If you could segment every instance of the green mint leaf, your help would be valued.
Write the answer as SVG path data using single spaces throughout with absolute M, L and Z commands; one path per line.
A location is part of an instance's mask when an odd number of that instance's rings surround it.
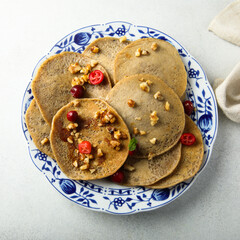
M 137 145 L 137 141 L 134 137 L 130 140 L 129 147 L 129 151 L 134 151 L 136 149 Z

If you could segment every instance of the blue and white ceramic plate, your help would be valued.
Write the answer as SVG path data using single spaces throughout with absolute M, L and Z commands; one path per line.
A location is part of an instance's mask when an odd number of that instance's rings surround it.
M 33 143 L 26 126 L 25 117 L 26 111 L 33 97 L 30 82 L 24 94 L 22 105 L 22 128 L 28 144 L 29 153 L 32 160 L 35 165 L 44 175 L 53 187 L 60 193 L 68 199 L 79 205 L 89 209 L 99 211 L 116 214 L 129 214 L 156 209 L 165 205 L 173 201 L 189 189 L 198 175 L 202 172 L 209 160 L 215 139 L 217 134 L 218 122 L 217 104 L 212 89 L 202 68 L 195 58 L 191 56 L 183 46 L 170 36 L 158 30 L 148 27 L 135 25 L 125 22 L 118 21 L 104 24 L 97 24 L 81 28 L 69 34 L 56 43 L 46 55 L 38 63 L 33 71 L 31 80 L 33 79 L 40 64 L 50 56 L 59 53 L 66 51 L 72 51 L 81 53 L 86 47 L 90 43 L 95 39 L 107 36 L 116 37 L 120 37 L 126 35 L 129 40 L 133 40 L 151 37 L 161 39 L 169 42 L 176 47 L 181 57 L 187 71 L 188 81 L 186 93 L 188 99 L 192 101 L 197 110 L 190 116 L 198 126 L 202 133 L 205 147 L 204 158 L 202 166 L 196 176 L 173 187 L 160 190 L 154 190 L 143 187 L 123 187 L 110 182 L 108 180 L 86 181 L 74 181 L 67 178 L 54 160 L 38 150 Z

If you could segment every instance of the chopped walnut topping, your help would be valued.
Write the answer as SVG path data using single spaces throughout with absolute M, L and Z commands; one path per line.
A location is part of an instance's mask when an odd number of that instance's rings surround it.
M 139 81 L 144 82 L 145 81 L 144 78 L 140 78 Z
M 78 138 L 78 144 L 82 142 L 84 141 L 80 138 Z
M 80 161 L 84 161 L 85 157 L 85 154 L 81 153 L 80 152 L 79 157 Z
M 72 130 L 78 127 L 78 124 L 76 123 L 70 123 L 67 127 L 68 130 Z
M 78 163 L 76 159 L 72 164 L 73 164 L 73 166 L 77 168 L 78 167 Z
M 165 106 L 165 110 L 168 111 L 170 110 L 170 105 L 168 101 L 166 101 Z
M 82 74 L 86 75 L 90 72 L 88 71 L 91 71 L 91 65 L 89 64 L 87 64 L 85 68 L 84 66 L 80 71 L 80 73 L 84 73 Z
M 49 142 L 49 139 L 45 137 L 41 142 L 42 146 L 43 145 Z
M 141 54 L 144 55 L 148 55 L 150 53 L 146 50 L 142 50 Z
M 153 138 L 149 140 L 152 144 L 156 144 L 157 139 L 155 138 Z
M 123 42 L 127 41 L 127 37 L 125 36 L 123 36 L 118 39 L 120 40 L 118 41 Z
M 139 131 L 138 128 L 134 127 L 136 128 L 133 128 L 133 134 L 137 135 L 138 133 L 139 135 Z
M 79 132 L 75 133 L 74 137 L 75 136 L 77 138 L 79 138 L 80 134 Z
M 141 121 L 143 119 L 140 117 L 135 117 L 135 120 Z
M 81 166 L 80 169 L 81 170 L 85 170 L 89 169 L 89 164 L 85 164 Z
M 109 123 L 114 123 L 116 120 L 115 116 L 110 111 L 104 110 L 104 111 L 100 113 L 100 117 L 102 125 L 103 124 L 107 123 L 111 122 Z
M 92 46 L 94 47 L 91 47 L 91 52 L 96 53 L 98 53 L 100 49 L 96 46 Z
M 122 135 L 120 131 L 121 130 L 116 130 L 118 131 L 114 131 L 114 138 L 119 140 L 120 139 Z
M 154 159 L 153 158 L 154 156 L 155 158 L 156 154 L 150 152 L 148 155 L 148 160 Z
M 146 80 L 147 85 L 150 86 L 153 84 L 152 81 L 148 80 Z
M 83 83 L 85 83 L 83 79 L 78 77 L 74 77 L 72 80 L 71 84 L 73 85 L 71 86 L 80 85 L 81 86 L 85 84 Z
M 91 60 L 90 64 L 92 68 L 96 66 L 98 63 L 96 60 Z
M 97 157 L 102 157 L 103 155 L 103 153 L 101 149 L 99 149 L 101 148 L 97 149 Z
M 89 164 L 89 155 L 88 157 L 86 153 L 84 160 L 82 161 L 86 164 Z
M 150 114 L 150 122 L 152 126 L 156 125 L 159 119 L 157 115 L 157 113 L 158 112 L 154 111 Z
M 121 139 L 128 139 L 128 135 L 122 132 L 121 133 Z
M 135 168 L 131 165 L 127 164 L 123 164 L 125 165 L 123 166 L 124 170 L 130 171 L 131 172 L 135 170 Z
M 152 42 L 151 49 L 154 51 L 156 51 L 158 47 L 158 45 L 155 41 L 153 44 Z
M 72 74 L 79 72 L 81 69 L 81 67 L 78 62 L 71 64 L 68 69 Z
M 67 141 L 72 144 L 73 143 L 73 139 L 71 135 L 70 137 L 67 138 Z
M 120 147 L 116 147 L 115 150 L 118 151 L 120 150 Z
M 148 92 L 150 91 L 150 89 L 147 83 L 146 82 L 142 82 L 140 85 L 140 87 L 143 91 Z
M 89 160 L 93 159 L 94 159 L 94 158 L 93 154 L 86 154 L 87 158 L 91 159 Z
M 88 170 L 92 173 L 91 174 L 95 172 L 96 170 L 97 169 L 92 169 L 94 168 Z
M 112 140 L 111 139 L 110 144 L 113 148 L 119 147 L 120 146 L 120 142 L 117 140 Z
M 132 107 L 132 109 L 135 105 L 135 101 L 131 99 L 129 99 L 127 103 L 129 107 Z
M 137 57 L 140 57 L 141 56 L 141 52 L 142 52 L 141 48 L 138 48 L 135 53 L 136 58 Z
M 162 99 L 163 101 L 163 97 L 161 93 L 160 92 L 159 90 L 158 93 L 157 91 L 154 95 L 154 98 L 161 101 Z
M 96 113 L 95 111 L 94 118 L 97 119 L 100 117 L 100 112 L 98 110 Z
M 146 135 L 148 133 L 144 132 L 146 131 L 140 130 L 140 135 L 143 136 L 141 135 Z

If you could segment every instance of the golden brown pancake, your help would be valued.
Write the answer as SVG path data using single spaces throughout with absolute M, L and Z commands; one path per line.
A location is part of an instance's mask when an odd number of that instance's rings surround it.
M 114 59 L 115 61 L 116 55 L 116 54 L 130 43 L 130 41 L 126 41 L 120 42 L 119 38 L 107 37 L 103 37 L 105 38 L 99 38 L 94 41 L 85 49 L 83 53 L 84 55 L 96 60 L 106 69 L 109 75 L 112 82 L 112 84 L 114 84 L 113 79 Z M 92 52 L 92 47 L 96 47 L 95 46 L 99 48 L 99 52 L 97 53 Z
M 78 62 L 84 68 L 87 64 L 91 64 L 91 59 L 78 53 L 70 52 L 63 52 L 63 53 L 55 55 L 45 60 L 39 69 L 37 74 L 32 83 L 32 88 L 33 94 L 36 100 L 45 121 L 50 125 L 53 117 L 59 109 L 74 99 L 71 94 L 70 91 L 72 87 L 72 79 L 75 77 L 79 77 L 84 74 L 78 73 L 72 74 L 68 69 L 71 64 Z M 86 88 L 84 92 L 84 98 L 91 98 L 96 97 L 104 99 L 108 92 L 111 88 L 110 80 L 106 71 L 99 63 L 91 70 L 95 70 L 97 69 L 102 71 L 104 75 L 104 79 L 102 83 L 98 85 L 84 84 Z
M 30 105 L 27 110 L 25 118 L 26 118 L 26 122 L 28 130 L 31 136 L 34 143 L 39 150 L 54 159 L 55 158 L 51 148 L 49 140 L 50 129 L 49 125 L 45 122 L 37 105 L 35 99 L 33 99 Z M 40 143 L 45 140 L 43 139 L 48 139 L 45 143 Z
M 129 132 L 127 126 L 117 112 L 104 101 L 99 99 L 79 99 L 71 102 L 59 110 L 53 119 L 50 137 L 51 145 L 58 164 L 62 170 L 69 178 L 77 180 L 90 180 L 103 178 L 111 175 L 119 169 L 125 161 L 128 155 L 128 146 L 130 138 Z M 88 155 L 83 156 L 77 151 L 79 142 L 86 141 L 91 142 L 93 159 Z M 78 126 L 72 130 L 68 130 L 69 126 L 71 122 L 67 120 L 67 113 L 70 111 L 77 111 L 79 118 L 77 121 Z M 119 130 L 121 135 L 119 140 L 116 140 L 115 135 Z M 82 166 L 86 166 L 86 170 L 82 170 Z M 101 150 L 102 152 L 102 156 L 97 153 Z M 105 121 L 112 121 L 108 123 L 102 123 Z M 89 157 L 89 165 L 87 164 L 88 160 Z M 69 143 L 69 137 L 71 140 Z M 117 144 L 118 141 L 120 145 Z
M 181 143 L 175 144 L 175 146 L 165 153 L 154 158 L 150 160 L 146 159 L 138 159 L 129 157 L 125 163 L 123 168 L 124 176 L 124 180 L 122 184 L 126 186 L 144 186 L 152 184 L 167 176 L 172 173 L 177 166 L 180 160 L 181 154 Z M 130 171 L 132 166 L 135 170 Z
M 109 93 L 106 98 L 110 105 L 114 107 L 123 118 L 127 125 L 132 136 L 136 138 L 139 144 L 139 154 L 135 157 L 146 158 L 151 154 L 153 156 L 159 155 L 169 150 L 177 143 L 183 132 L 185 124 L 185 116 L 182 103 L 176 93 L 165 83 L 159 78 L 155 76 L 146 74 L 140 74 L 127 77 L 116 84 Z M 149 81 L 153 82 L 151 83 L 149 92 L 143 91 L 139 85 L 143 83 L 145 84 Z M 129 107 L 128 104 L 129 99 L 135 101 L 135 107 Z M 151 114 L 153 119 L 158 118 L 158 120 L 154 126 L 150 120 Z M 159 99 L 154 98 L 159 91 L 160 93 Z M 169 110 L 164 109 L 168 103 L 169 105 Z M 141 135 L 141 131 L 145 131 L 146 135 Z M 156 138 L 156 143 L 154 144 L 154 138 Z M 135 134 L 138 130 L 139 133 Z
M 118 53 L 115 60 L 114 69 L 114 82 L 116 83 L 122 79 L 126 76 L 143 73 L 155 75 L 162 79 L 169 86 L 176 92 L 178 96 L 182 99 L 186 88 L 187 80 L 187 76 L 184 65 L 179 55 L 177 50 L 174 46 L 167 42 L 162 40 L 151 38 L 144 38 L 135 41 L 131 43 Z M 143 51 L 147 51 L 146 55 L 141 54 L 138 58 L 136 55 L 136 51 L 139 49 L 144 53 Z M 152 44 L 157 43 L 157 49 L 152 51 Z
M 161 180 L 152 185 L 148 186 L 148 187 L 156 189 L 168 188 L 173 186 L 194 176 L 198 171 L 199 170 L 202 163 L 204 152 L 204 147 L 202 137 L 202 135 L 196 124 L 189 118 L 191 117 L 186 116 L 186 125 L 184 131 L 184 133 L 192 133 L 196 137 L 196 141 L 193 145 L 189 146 L 183 145 L 182 146 L 181 160 L 180 160 L 179 164 L 172 174 Z

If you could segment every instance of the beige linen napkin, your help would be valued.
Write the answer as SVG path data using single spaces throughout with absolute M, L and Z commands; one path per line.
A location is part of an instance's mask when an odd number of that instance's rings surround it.
M 236 122 L 240 123 L 240 61 L 234 68 L 227 78 L 225 80 L 217 79 L 215 80 L 213 88 L 214 88 L 218 104 L 221 108 L 226 116 L 233 121 Z
M 228 41 L 239 46 L 240 46 L 240 0 L 237 0 L 230 4 L 213 19 L 208 28 L 208 30 L 213 32 L 218 36 L 223 39 Z

